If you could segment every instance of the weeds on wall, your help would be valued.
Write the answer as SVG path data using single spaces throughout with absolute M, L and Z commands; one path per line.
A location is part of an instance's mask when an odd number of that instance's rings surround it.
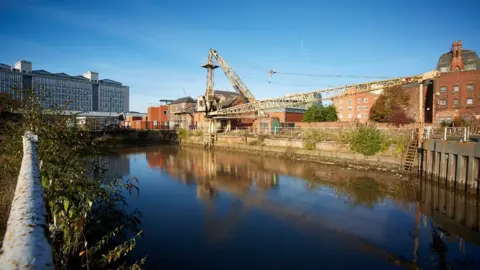
M 385 152 L 393 145 L 395 145 L 394 155 L 402 155 L 405 151 L 409 141 L 408 136 L 387 134 L 382 132 L 373 125 L 363 125 L 359 124 L 354 128 L 341 130 L 331 131 L 319 129 L 313 129 L 305 130 L 302 135 L 302 141 L 305 149 L 310 150 L 314 150 L 318 142 L 330 141 L 347 144 L 352 151 L 370 156 L 380 152 Z

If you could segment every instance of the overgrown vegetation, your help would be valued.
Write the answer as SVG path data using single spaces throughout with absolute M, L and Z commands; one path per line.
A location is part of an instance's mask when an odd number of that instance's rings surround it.
M 181 128 L 177 130 L 177 137 L 180 143 L 181 142 L 184 140 L 187 140 L 189 136 L 189 133 L 187 129 L 186 129 Z
M 308 129 L 303 132 L 302 137 L 302 141 L 305 149 L 310 150 L 316 149 L 315 148 L 317 143 L 325 141 L 337 141 L 341 140 L 341 137 L 340 133 L 319 129 Z
M 137 262 L 128 262 L 126 255 L 134 248 L 142 232 L 137 228 L 140 223 L 141 213 L 137 211 L 126 212 L 126 193 L 138 192 L 137 178 L 117 178 L 111 179 L 105 178 L 106 171 L 99 157 L 102 153 L 103 139 L 93 139 L 88 131 L 68 124 L 76 121 L 75 115 L 68 115 L 64 113 L 66 106 L 43 109 L 40 105 L 40 97 L 31 91 L 26 91 L 22 102 L 12 110 L 23 115 L 18 122 L 8 122 L 1 127 L 0 133 L 3 138 L 0 147 L 0 157 L 4 160 L 0 164 L 0 180 L 16 179 L 22 156 L 22 137 L 27 130 L 39 135 L 37 149 L 41 166 L 41 180 L 44 190 L 47 209 L 49 213 L 50 235 L 57 269 L 96 269 L 119 268 L 139 269 L 145 262 L 145 258 Z
M 379 130 L 373 125 L 365 125 L 359 124 L 354 128 L 334 131 L 319 129 L 311 129 L 305 130 L 302 134 L 302 140 L 304 148 L 308 150 L 313 150 L 316 148 L 316 144 L 320 142 L 330 141 L 347 144 L 351 150 L 365 155 L 370 156 L 380 152 L 385 152 L 389 149 L 391 145 L 395 145 L 395 149 L 393 153 L 395 156 L 402 155 L 405 151 L 409 141 L 409 137 L 401 134 L 390 134 L 384 133 Z
M 325 106 L 314 104 L 308 109 L 307 110 L 304 115 L 304 122 L 326 122 L 337 121 L 337 113 L 336 109 L 333 105 Z
M 349 135 L 347 140 L 349 145 L 350 149 L 356 152 L 369 156 L 375 155 L 377 153 L 382 149 L 381 145 L 383 142 L 383 137 L 380 131 L 372 125 L 358 125 L 357 128 L 352 131 Z
M 369 116 L 370 120 L 375 122 L 386 123 L 391 123 L 397 125 L 408 124 L 414 121 L 406 115 L 405 110 L 409 103 L 409 96 L 401 86 L 395 86 L 390 88 L 385 89 L 379 97 L 371 108 Z

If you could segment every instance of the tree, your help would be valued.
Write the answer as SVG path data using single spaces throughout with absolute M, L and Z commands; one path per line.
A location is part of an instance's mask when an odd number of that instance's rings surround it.
M 395 114 L 396 121 L 403 122 L 411 122 L 405 119 L 409 119 L 404 112 L 404 108 L 408 106 L 409 102 L 409 96 L 401 86 L 395 86 L 390 88 L 385 89 L 375 102 L 370 111 L 370 120 L 375 122 L 390 123 L 392 122 L 392 116 Z
M 397 125 L 403 125 L 407 124 L 412 123 L 413 119 L 409 118 L 406 114 L 404 109 L 403 108 L 398 106 L 394 106 L 392 109 L 391 119 L 391 123 Z
M 50 224 L 49 235 L 54 253 L 56 269 L 90 269 L 94 266 L 99 269 L 117 269 L 123 262 L 127 263 L 125 256 L 133 249 L 140 234 L 140 213 L 135 210 L 131 211 L 126 208 L 126 195 L 139 190 L 136 178 L 107 177 L 106 170 L 99 157 L 105 154 L 107 138 L 94 138 L 88 130 L 73 127 L 68 124 L 76 121 L 76 115 L 64 113 L 68 105 L 56 106 L 45 109 L 41 106 L 41 98 L 31 89 L 23 92 L 23 99 L 14 111 L 23 116 L 17 121 L 7 121 L 4 125 L 0 125 L 0 132 L 3 138 L 0 142 L 0 157 L 4 159 L 0 163 L 0 180 L 5 181 L 14 179 L 20 168 L 22 157 L 22 136 L 28 131 L 35 133 L 39 139 L 36 147 L 41 166 L 41 181 Z M 144 260 L 131 266 L 144 264 Z
M 336 109 L 333 105 L 325 106 L 319 106 L 315 104 L 314 104 L 305 112 L 304 117 L 304 121 L 307 122 L 327 122 L 336 121 L 337 119 L 337 113 Z

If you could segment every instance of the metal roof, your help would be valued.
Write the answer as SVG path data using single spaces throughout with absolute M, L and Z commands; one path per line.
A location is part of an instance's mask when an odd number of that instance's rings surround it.
M 121 83 L 110 79 L 105 79 L 101 80 L 98 80 L 103 83 L 116 84 L 121 85 Z
M 4 64 L 0 63 L 0 69 L 6 69 L 10 70 L 11 68 L 11 66 L 9 65 Z
M 55 75 L 45 70 L 33 70 L 32 73 L 33 74 L 44 75 L 53 76 Z
M 60 77 L 71 78 L 71 76 L 65 73 L 55 73 L 52 75 Z

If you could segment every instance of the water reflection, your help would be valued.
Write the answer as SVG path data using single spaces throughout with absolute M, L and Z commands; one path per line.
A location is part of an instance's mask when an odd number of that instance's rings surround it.
M 231 152 L 206 152 L 201 149 L 159 147 L 151 149 L 140 149 L 138 154 L 126 155 L 137 158 L 145 156 L 145 164 L 131 164 L 132 170 L 141 173 L 142 195 L 138 204 L 141 212 L 151 211 L 149 220 L 146 213 L 145 232 L 147 236 L 141 246 L 144 252 L 155 258 L 149 267 L 176 268 L 243 269 L 248 267 L 247 262 L 240 262 L 241 253 L 249 254 L 261 264 L 273 268 L 319 268 L 319 259 L 324 261 L 322 265 L 331 267 L 356 268 L 360 262 L 365 267 L 387 268 L 398 266 L 409 268 L 459 268 L 480 267 L 474 257 L 480 254 L 478 232 L 478 197 L 447 189 L 445 184 L 433 179 L 413 179 L 406 182 L 386 173 L 360 171 L 319 164 L 312 164 Z M 258 257 L 258 253 L 281 252 L 284 245 L 290 246 L 290 252 L 276 261 Z M 178 259 L 178 253 L 183 253 L 186 246 L 191 247 L 192 254 L 187 258 Z M 167 241 L 175 235 L 175 245 Z M 342 260 L 343 255 L 351 257 L 351 261 Z M 303 261 L 301 267 L 291 262 Z M 189 219 L 191 224 L 179 223 Z M 183 239 L 185 232 L 191 237 Z M 166 183 L 182 183 L 173 186 Z M 164 247 L 161 241 L 167 242 Z

